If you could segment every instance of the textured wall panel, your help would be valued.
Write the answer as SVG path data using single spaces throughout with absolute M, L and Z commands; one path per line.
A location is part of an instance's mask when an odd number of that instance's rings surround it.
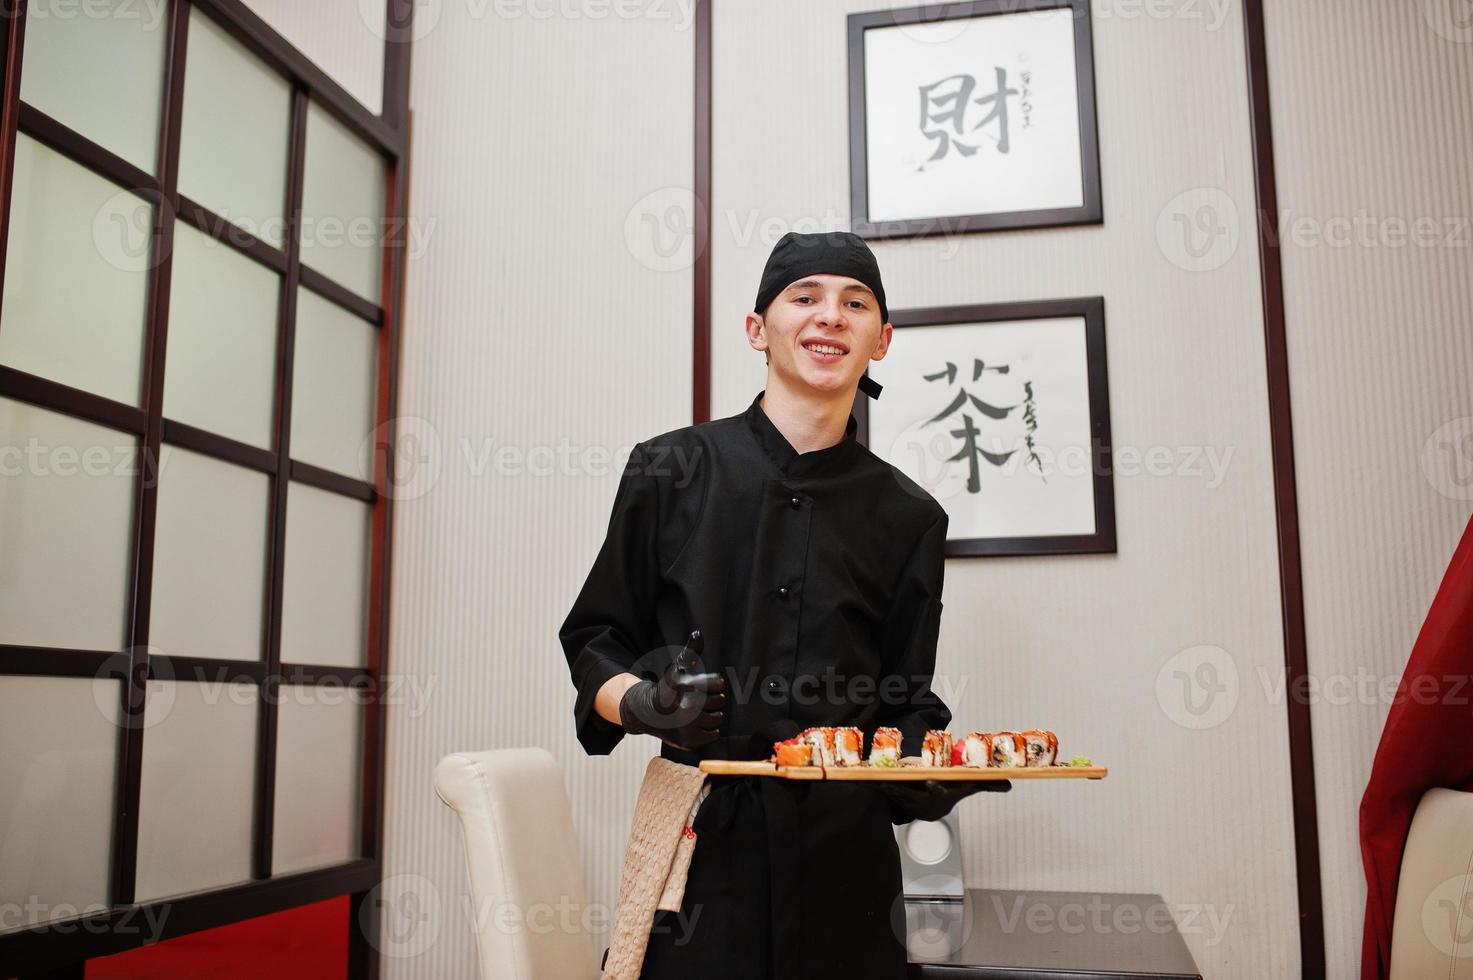
M 423 249 L 409 261 L 399 409 L 407 427 L 422 434 L 427 458 L 409 498 L 397 502 L 391 663 L 406 678 L 405 701 L 426 690 L 421 711 L 408 702 L 390 708 L 386 875 L 424 875 L 441 912 L 423 953 L 415 939 L 395 947 L 418 955 L 386 958 L 385 977 L 468 978 L 475 975 L 460 827 L 429 786 L 430 769 L 447 752 L 527 745 L 545 746 L 565 767 L 589 899 L 610 916 L 635 797 L 653 739 L 630 739 L 610 757 L 588 758 L 573 737 L 573 691 L 556 633 L 603 538 L 622 462 L 634 442 L 690 421 L 691 246 L 662 188 L 689 186 L 692 167 L 692 33 L 676 5 L 648 5 L 654 15 L 636 18 L 496 16 L 496 6 L 443 4 L 437 25 L 416 43 L 412 89 L 414 116 L 411 209 Z M 672 221 L 658 242 L 643 215 Z
M 1103 784 L 1018 784 L 1009 796 L 976 798 L 961 805 L 967 880 L 973 886 L 1161 893 L 1206 977 L 1258 980 L 1296 975 L 1298 948 L 1285 710 L 1263 691 L 1283 670 L 1257 259 L 1242 227 L 1231 228 L 1215 268 L 1187 272 L 1179 238 L 1158 245 L 1158 221 L 1175 230 L 1173 213 L 1196 219 L 1198 199 L 1172 205 L 1175 196 L 1196 189 L 1225 221 L 1229 204 L 1248 216 L 1254 204 L 1240 11 L 1190 4 L 1156 17 L 1135 4 L 1136 17 L 1100 4 L 1093 24 L 1105 222 L 1102 226 L 1005 232 L 876 244 L 891 308 L 1103 294 L 1114 436 L 1119 447 L 1171 451 L 1155 475 L 1139 462 L 1117 474 L 1118 556 L 948 560 L 938 668 L 954 691 L 956 728 L 1053 727 L 1066 755 L 1081 751 L 1113 767 Z M 846 227 L 848 194 L 844 13 L 884 6 L 868 2 L 799 4 L 743 1 L 716 5 L 714 319 L 714 415 L 738 412 L 762 383 L 762 357 L 749 349 L 739 328 L 772 241 L 799 222 Z M 1225 691 L 1210 693 L 1196 662 L 1167 664 L 1178 652 L 1206 645 Z M 1189 711 L 1177 669 L 1190 681 L 1200 716 Z M 1205 454 L 1228 463 L 1215 478 Z
M 1365 890 L 1358 839 L 1358 807 L 1397 680 L 1473 504 L 1473 337 L 1468 329 L 1473 308 L 1473 192 L 1467 177 L 1473 145 L 1473 27 L 1456 19 L 1458 3 L 1337 3 L 1276 0 L 1266 10 L 1302 536 L 1309 668 L 1317 687 L 1312 706 L 1328 962 L 1333 980 L 1357 977 Z M 1408 234 L 1421 221 L 1425 235 Z

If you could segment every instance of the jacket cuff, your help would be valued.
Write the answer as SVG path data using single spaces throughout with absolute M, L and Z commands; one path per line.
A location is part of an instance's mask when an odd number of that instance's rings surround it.
M 576 673 L 581 677 L 574 705 L 575 726 L 578 739 L 588 755 L 608 755 L 626 734 L 622 726 L 609 722 L 596 712 L 595 703 L 598 692 L 607 681 L 628 671 L 622 665 L 586 650 L 578 658 L 591 661 L 585 666 L 581 663 Z

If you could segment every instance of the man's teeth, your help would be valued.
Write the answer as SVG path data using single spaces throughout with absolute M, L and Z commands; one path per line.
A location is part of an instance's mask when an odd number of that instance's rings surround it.
M 820 353 L 831 354 L 844 354 L 843 350 L 839 348 L 820 344 L 804 345 L 806 349 Z

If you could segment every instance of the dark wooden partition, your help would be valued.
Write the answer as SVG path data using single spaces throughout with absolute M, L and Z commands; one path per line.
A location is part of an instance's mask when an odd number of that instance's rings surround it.
M 0 676 L 117 677 L 122 691 L 107 911 L 0 932 L 0 975 L 80 975 L 84 959 L 341 895 L 351 895 L 350 975 L 377 977 L 377 911 L 370 898 L 382 875 L 385 705 L 380 695 L 386 671 L 395 415 L 407 217 L 411 0 L 388 0 L 381 114 L 370 111 L 238 0 L 169 0 L 158 163 L 154 175 L 143 171 L 20 99 L 28 0 L 3 0 L 3 86 L 0 105 L 0 284 L 3 288 L 17 133 L 25 135 L 154 204 L 141 403 L 131 405 L 0 365 L 0 395 L 104 425 L 137 438 L 142 456 L 135 483 L 127 641 L 122 651 L 0 645 Z M 158 676 L 184 681 L 246 681 L 260 688 L 250 882 L 141 906 L 135 905 L 145 697 L 150 680 Z M 149 633 L 160 449 L 165 442 L 257 471 L 272 478 L 263 658 L 254 662 L 149 654 Z M 275 387 L 274 450 L 263 449 L 163 417 L 163 387 L 175 221 L 182 221 L 281 275 Z M 208 16 L 291 84 L 292 102 L 284 245 L 278 248 L 229 224 L 177 190 L 184 77 L 191 19 Z M 358 690 L 363 712 L 357 856 L 343 863 L 294 874 L 272 876 L 278 698 L 282 684 L 331 685 Z M 287 490 L 292 481 L 368 503 L 372 507 L 363 668 L 281 662 L 281 625 Z M 299 285 L 376 327 L 377 342 L 372 481 L 354 479 L 291 458 L 290 440 L 296 301 Z M 300 240 L 308 102 L 323 108 L 382 157 L 386 173 L 379 297 L 369 302 L 320 271 L 302 265 Z

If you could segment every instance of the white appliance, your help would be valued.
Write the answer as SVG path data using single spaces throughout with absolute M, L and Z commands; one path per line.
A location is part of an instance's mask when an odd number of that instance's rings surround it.
M 964 895 L 958 818 L 954 810 L 938 821 L 916 820 L 893 828 L 899 845 L 904 893 L 907 902 L 920 900 L 962 903 Z

